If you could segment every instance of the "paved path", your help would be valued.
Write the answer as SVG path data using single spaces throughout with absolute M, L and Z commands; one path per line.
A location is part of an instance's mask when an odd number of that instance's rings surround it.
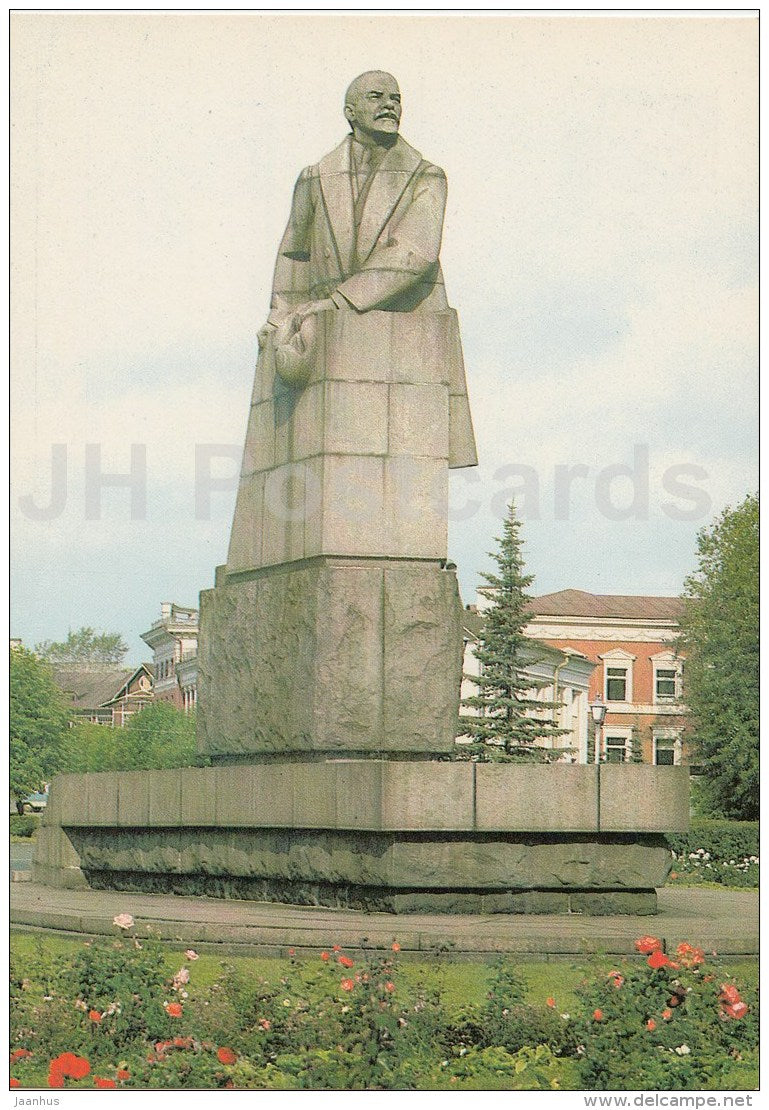
M 154 894 L 88 890 L 66 891 L 25 882 L 11 884 L 10 922 L 12 928 L 43 929 L 73 934 L 116 935 L 120 931 L 111 921 L 119 912 L 133 915 L 139 936 L 151 926 L 162 938 L 206 951 L 282 955 L 289 945 L 307 953 L 337 943 L 351 951 L 361 946 L 388 947 L 397 938 L 405 955 L 430 954 L 438 945 L 464 959 L 483 959 L 493 952 L 513 952 L 553 958 L 603 951 L 612 954 L 632 953 L 634 938 L 649 932 L 663 939 L 669 952 L 683 939 L 723 955 L 758 954 L 758 894 L 754 892 L 669 887 L 659 890 L 659 912 L 656 916 L 516 915 L 403 915 Z

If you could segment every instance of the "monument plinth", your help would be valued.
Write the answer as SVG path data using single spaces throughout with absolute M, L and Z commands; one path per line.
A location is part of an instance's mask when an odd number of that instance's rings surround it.
M 447 471 L 452 462 L 476 457 L 455 312 L 411 313 L 373 311 L 361 316 L 350 308 L 321 315 L 304 385 L 288 385 L 276 371 L 275 345 L 269 336 L 259 357 L 227 565 L 219 570 L 215 589 L 202 593 L 199 674 L 199 741 L 201 750 L 216 758 L 257 754 L 398 755 L 425 758 L 453 753 L 457 728 L 462 659 L 461 607 L 454 569 L 447 566 Z
M 688 827 L 687 771 L 681 768 L 456 763 L 462 653 L 461 608 L 454 569 L 447 561 L 447 469 L 477 464 L 457 319 L 447 302 L 439 258 L 446 193 L 446 176 L 399 137 L 400 91 L 390 74 L 364 73 L 348 89 L 344 111 L 353 132 L 338 148 L 300 174 L 277 260 L 270 317 L 259 334 L 260 350 L 227 563 L 200 600 L 198 745 L 214 765 L 170 771 L 56 777 L 37 847 L 34 878 L 48 883 L 203 894 L 397 912 L 652 913 L 671 864 L 663 833 Z

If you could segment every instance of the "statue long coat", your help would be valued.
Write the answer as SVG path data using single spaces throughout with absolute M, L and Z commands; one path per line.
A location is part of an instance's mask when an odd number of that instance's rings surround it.
M 447 187 L 444 170 L 428 162 L 400 136 L 384 157 L 367 185 L 368 190 L 356 227 L 352 183 L 350 136 L 317 164 L 303 170 L 295 186 L 291 214 L 277 255 L 270 320 L 277 323 L 290 305 L 333 296 L 338 305 L 347 302 L 356 311 L 449 312 L 439 257 Z M 449 367 L 451 406 L 449 467 L 478 465 L 458 330 L 453 365 Z

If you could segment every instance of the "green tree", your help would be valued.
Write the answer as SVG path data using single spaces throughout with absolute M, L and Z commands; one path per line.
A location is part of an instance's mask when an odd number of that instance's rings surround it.
M 162 769 L 200 765 L 202 761 L 196 751 L 195 720 L 194 714 L 186 715 L 169 703 L 159 702 L 150 705 L 131 717 L 124 728 L 111 728 L 86 722 L 77 722 L 70 731 L 62 758 L 62 768 L 70 772 L 115 771 Z
M 66 641 L 62 642 L 45 641 L 37 645 L 34 652 L 54 665 L 65 663 L 121 663 L 129 647 L 119 633 L 96 632 L 93 628 L 83 627 L 74 632 L 70 631 Z
M 533 661 L 532 650 L 536 643 L 523 631 L 531 617 L 526 608 L 532 597 L 526 592 L 534 577 L 525 573 L 519 534 L 520 525 L 512 502 L 503 525 L 503 535 L 497 538 L 498 552 L 488 554 L 497 563 L 498 573 L 481 573 L 486 585 L 478 591 L 490 604 L 485 612 L 482 638 L 473 651 L 480 664 L 480 674 L 463 676 L 476 685 L 478 692 L 462 700 L 462 707 L 476 711 L 477 715 L 463 714 L 462 727 L 474 742 L 461 748 L 460 756 L 483 760 L 546 762 L 549 757 L 548 750 L 536 745 L 538 740 L 563 735 L 567 730 L 558 727 L 552 722 L 553 703 L 536 699 L 532 694 L 532 677 L 524 671 Z
M 684 612 L 681 624 L 681 649 L 686 655 L 684 674 L 684 696 L 692 714 L 692 746 L 703 773 L 701 802 L 710 814 L 751 821 L 758 818 L 759 750 L 759 505 L 757 496 L 750 495 L 735 509 L 727 508 L 713 525 L 698 533 L 699 567 L 686 579 L 683 594 Z
M 20 808 L 21 800 L 29 794 L 42 788 L 43 783 L 48 782 L 59 768 L 62 749 L 68 729 L 68 712 L 63 695 L 54 682 L 48 665 L 23 648 L 14 648 L 10 654 L 10 701 L 9 712 L 10 758 L 9 762 L 10 790 Z

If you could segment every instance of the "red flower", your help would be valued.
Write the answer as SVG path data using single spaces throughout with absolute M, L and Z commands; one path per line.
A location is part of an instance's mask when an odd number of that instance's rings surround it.
M 732 1018 L 738 1020 L 744 1017 L 748 1012 L 748 1007 L 744 1002 L 740 1001 L 732 1005 L 726 1004 L 722 1004 L 722 1011 Z
M 398 953 L 401 949 L 401 948 L 400 944 L 396 941 L 392 943 L 391 949 L 392 951 Z
M 646 1024 L 646 1028 L 652 1033 L 656 1028 L 656 1022 L 650 1018 Z
M 102 1020 L 102 1014 L 98 1011 L 94 1009 L 89 1011 L 89 1018 L 92 1022 L 96 1023 L 100 1023 Z
M 118 1069 L 116 1074 L 118 1080 L 124 1081 L 129 1079 L 130 1075 L 129 1071 L 125 1069 Z
M 193 1042 L 191 1037 L 181 1038 L 183 1037 L 175 1037 L 172 1042 L 168 1043 L 173 1045 L 173 1047 L 185 1049 L 192 1047 Z
M 648 955 L 654 952 L 662 949 L 662 942 L 657 938 L 649 935 L 645 935 L 635 940 L 635 948 L 640 954 Z
M 183 1010 L 181 1004 L 174 1002 L 166 1004 L 165 1008 L 169 1016 L 177 1018 L 182 1016 Z
M 21 1085 L 19 1080 L 13 1077 L 10 1077 L 10 1088 L 19 1088 Z
M 49 1088 L 64 1088 L 64 1077 L 61 1071 L 52 1066 L 49 1068 L 48 1083 Z
M 667 1008 L 662 1011 L 662 1016 L 665 1021 L 672 1019 L 672 1009 Z
M 267 1019 L 263 1018 L 259 1020 L 259 1026 L 264 1030 L 268 1032 L 271 1027 L 271 1022 Z
M 321 961 L 322 959 L 325 963 L 326 962 L 330 959 L 330 955 L 327 951 L 323 951 L 320 955 Z
M 647 960 L 648 966 L 653 969 L 659 969 L 670 964 L 671 962 L 667 956 L 660 950 L 654 950 Z
M 624 982 L 624 978 L 621 973 L 617 970 L 613 970 L 608 973 L 607 978 L 611 979 L 615 988 L 620 988 Z
M 555 999 L 551 996 L 546 999 L 546 1005 L 551 1008 L 554 1008 L 556 1004 Z
M 384 985 L 385 990 L 389 993 L 395 992 L 395 984 L 391 981 L 386 981 Z
M 342 948 L 338 945 L 333 945 L 332 947 L 332 951 L 335 952 L 340 952 Z
M 67 1077 L 75 1079 L 81 1079 L 87 1076 L 90 1071 L 90 1064 L 87 1059 L 70 1052 L 64 1052 L 49 1062 L 49 1071 L 59 1073 L 62 1078 Z
M 30 1057 L 32 1056 L 32 1052 L 25 1048 L 20 1048 L 13 1051 L 10 1055 L 10 1062 L 12 1063 L 17 1060 Z
M 354 961 L 350 958 L 346 956 L 339 956 L 339 964 L 345 968 L 349 969 L 354 966 Z
M 295 956 L 295 949 L 292 947 L 288 949 L 288 955 L 291 957 Z
M 116 1089 L 117 1084 L 114 1080 L 107 1078 L 94 1077 L 94 1086 L 100 1089 Z
M 348 992 L 353 990 L 355 985 L 354 980 L 349 978 L 346 978 L 341 981 L 341 988 Z
M 228 1047 L 220 1047 L 217 1051 L 217 1059 L 223 1064 L 228 1065 L 235 1064 L 237 1057 L 233 1050 Z
M 594 1020 L 599 1021 L 599 1022 L 603 1020 L 603 1013 L 601 1009 L 594 1009 L 593 1016 Z
M 741 1001 L 741 997 L 739 991 L 734 985 L 728 984 L 722 984 L 719 999 L 732 1005 Z

